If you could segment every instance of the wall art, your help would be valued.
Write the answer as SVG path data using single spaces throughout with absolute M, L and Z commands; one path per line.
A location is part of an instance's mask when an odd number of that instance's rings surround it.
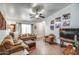
M 54 24 L 54 20 L 53 21 L 52 19 L 51 24 Z
M 63 20 L 66 20 L 71 18 L 71 14 L 69 13 L 65 14 L 63 14 Z
M 56 22 L 61 22 L 61 17 L 58 17 L 56 18 L 55 19 Z
M 69 13 L 65 14 L 63 16 L 63 26 L 70 26 L 70 22 L 71 14 Z
M 52 30 L 54 30 L 54 25 L 51 25 L 50 28 Z
M 55 24 L 55 28 L 61 28 L 61 23 L 60 22 Z
M 6 22 L 1 12 L 0 13 L 0 30 L 5 30 L 6 28 Z
M 61 26 L 61 17 L 57 17 L 56 19 L 55 17 L 55 28 L 60 28 Z
M 66 20 L 63 22 L 63 26 L 70 26 L 70 20 Z
M 16 30 L 16 24 L 10 24 L 10 30 L 11 32 L 15 32 Z

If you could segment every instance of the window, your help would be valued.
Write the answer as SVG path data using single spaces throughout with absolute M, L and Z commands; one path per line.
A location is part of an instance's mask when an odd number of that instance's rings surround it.
M 31 25 L 29 24 L 23 24 L 21 25 L 22 29 L 22 34 L 29 33 L 33 32 L 31 30 Z

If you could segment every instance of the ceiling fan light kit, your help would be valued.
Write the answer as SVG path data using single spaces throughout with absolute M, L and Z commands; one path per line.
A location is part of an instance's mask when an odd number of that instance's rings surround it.
M 41 12 L 43 10 L 44 6 L 42 5 L 37 5 L 32 8 L 32 13 L 28 14 L 30 15 L 30 18 L 35 18 L 36 19 L 41 18 L 45 18 Z

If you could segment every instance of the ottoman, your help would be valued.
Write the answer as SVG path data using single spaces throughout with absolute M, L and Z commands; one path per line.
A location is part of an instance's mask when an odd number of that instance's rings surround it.
M 24 41 L 24 43 L 28 45 L 30 50 L 34 49 L 35 47 L 36 49 L 36 42 L 32 40 L 27 40 L 29 41 Z

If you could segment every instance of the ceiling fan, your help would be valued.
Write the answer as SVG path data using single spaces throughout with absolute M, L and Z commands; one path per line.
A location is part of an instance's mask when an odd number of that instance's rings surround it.
M 30 15 L 30 18 L 37 18 L 35 19 L 45 18 L 45 17 L 41 12 L 43 8 L 43 6 L 39 5 L 38 5 L 34 7 L 33 6 L 32 11 L 33 13 L 28 14 Z

